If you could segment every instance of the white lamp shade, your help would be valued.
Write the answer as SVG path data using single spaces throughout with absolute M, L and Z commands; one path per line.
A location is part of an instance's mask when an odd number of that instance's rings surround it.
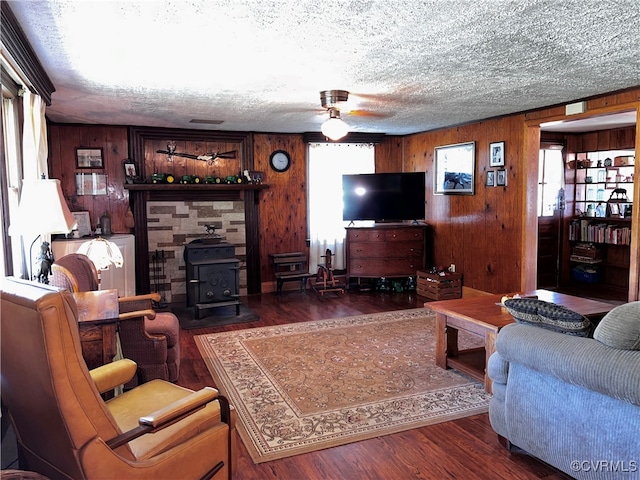
M 107 270 L 111 264 L 121 268 L 123 264 L 123 258 L 120 249 L 116 244 L 101 237 L 99 237 L 92 240 L 85 242 L 78 248 L 77 253 L 84 254 L 92 260 L 98 270 Z
M 338 140 L 342 138 L 349 132 L 349 128 L 347 124 L 339 118 L 332 117 L 323 124 L 321 128 L 322 133 L 327 137 L 333 140 Z
M 69 233 L 77 224 L 67 205 L 63 195 L 59 179 L 38 179 L 36 180 L 24 180 L 21 196 L 16 216 L 12 219 L 9 231 L 10 235 L 36 236 L 42 234 L 54 234 Z

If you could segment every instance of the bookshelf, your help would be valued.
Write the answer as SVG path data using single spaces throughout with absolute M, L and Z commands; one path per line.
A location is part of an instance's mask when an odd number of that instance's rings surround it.
M 577 153 L 568 163 L 568 169 L 575 169 L 573 180 L 573 214 L 568 226 L 569 258 L 572 288 L 587 293 L 605 294 L 611 297 L 623 299 L 628 295 L 631 240 L 631 222 L 634 181 L 634 150 L 610 150 L 606 151 Z

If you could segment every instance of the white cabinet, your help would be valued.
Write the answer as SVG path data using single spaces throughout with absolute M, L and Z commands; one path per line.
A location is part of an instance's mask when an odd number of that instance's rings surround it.
M 135 239 L 133 235 L 127 234 L 115 234 L 105 238 L 114 243 L 119 247 L 123 257 L 123 267 L 117 268 L 112 265 L 106 270 L 100 272 L 101 281 L 100 286 L 101 289 L 118 289 L 118 296 L 131 296 L 136 294 L 135 276 Z M 83 243 L 90 240 L 90 238 L 83 238 L 79 239 L 59 239 L 52 242 L 52 249 L 54 260 L 71 253 L 75 253 Z

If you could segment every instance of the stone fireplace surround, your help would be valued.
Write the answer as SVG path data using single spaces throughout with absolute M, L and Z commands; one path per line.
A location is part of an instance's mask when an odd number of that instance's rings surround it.
M 224 241 L 235 246 L 235 256 L 240 262 L 240 296 L 247 296 L 246 235 L 244 201 L 219 201 L 213 202 L 183 201 L 149 201 L 147 205 L 147 226 L 150 261 L 149 267 L 151 286 L 155 291 L 156 281 L 161 284 L 165 303 L 186 303 L 186 274 L 184 256 L 184 245 L 194 240 L 206 236 L 205 224 L 214 225 L 216 234 L 222 236 Z M 153 262 L 153 256 L 156 251 L 163 253 L 163 268 Z
M 269 187 L 263 184 L 225 185 L 185 185 L 129 184 L 124 186 L 129 192 L 131 205 L 135 220 L 136 286 L 138 295 L 155 291 L 152 259 L 156 249 L 165 251 L 165 291 L 168 296 L 170 290 L 173 303 L 186 299 L 186 286 L 172 285 L 186 280 L 183 256 L 184 243 L 206 235 L 204 224 L 211 223 L 221 228 L 219 233 L 236 246 L 236 256 L 241 259 L 241 267 L 244 271 L 241 278 L 242 294 L 250 295 L 261 292 L 258 206 L 259 191 Z M 169 254 L 174 257 L 169 266 Z M 179 243 L 181 252 L 176 253 Z M 154 220 L 149 222 L 148 215 Z M 148 241 L 151 237 L 153 244 Z

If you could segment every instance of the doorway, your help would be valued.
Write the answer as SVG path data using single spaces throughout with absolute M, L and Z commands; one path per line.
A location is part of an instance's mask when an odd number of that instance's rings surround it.
M 565 204 L 564 197 L 564 174 L 565 166 L 563 153 L 565 144 L 558 142 L 541 142 L 539 155 L 538 182 L 538 235 L 537 288 L 552 289 L 557 289 L 560 283 L 560 262 L 562 223 Z

